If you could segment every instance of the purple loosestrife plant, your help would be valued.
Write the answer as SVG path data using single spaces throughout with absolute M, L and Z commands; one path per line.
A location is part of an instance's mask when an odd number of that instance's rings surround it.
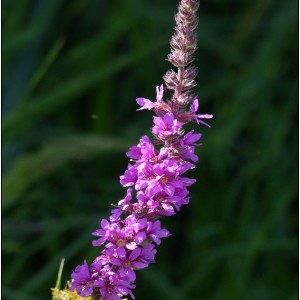
M 193 131 L 185 132 L 184 125 L 191 122 L 208 126 L 204 119 L 210 119 L 213 115 L 203 114 L 198 114 L 198 99 L 191 91 L 195 84 L 196 70 L 191 64 L 194 59 L 193 55 L 196 50 L 197 38 L 195 31 L 197 24 L 197 18 L 196 13 L 200 3 L 196 0 L 182 0 L 179 6 L 176 21 L 175 32 L 170 41 L 171 51 L 167 60 L 177 69 L 168 71 L 163 78 L 165 84 L 156 88 L 156 102 L 143 98 L 138 98 L 137 103 L 141 107 L 137 110 L 152 110 L 155 115 L 153 120 L 155 125 L 152 127 L 153 141 L 147 136 L 142 137 L 137 145 L 131 147 L 127 153 L 131 161 L 124 174 L 120 178 L 120 183 L 126 190 L 125 198 L 119 201 L 117 207 L 112 209 L 110 218 L 101 220 L 99 228 L 93 234 L 96 238 L 93 242 L 94 247 L 103 247 L 98 256 L 90 265 L 85 261 L 83 265 L 77 266 L 71 275 L 70 291 L 76 291 L 82 298 L 91 295 L 92 299 L 113 300 L 121 299 L 125 296 L 129 296 L 134 299 L 132 291 L 135 287 L 136 271 L 147 267 L 154 262 L 157 246 L 161 244 L 161 239 L 170 236 L 169 231 L 161 227 L 160 216 L 171 216 L 180 210 L 181 206 L 189 203 L 189 194 L 188 187 L 196 181 L 184 175 L 188 170 L 193 169 L 198 158 L 195 152 L 195 147 L 200 146 L 199 141 L 202 135 Z M 170 90 L 172 95 L 168 100 L 164 100 L 164 89 Z

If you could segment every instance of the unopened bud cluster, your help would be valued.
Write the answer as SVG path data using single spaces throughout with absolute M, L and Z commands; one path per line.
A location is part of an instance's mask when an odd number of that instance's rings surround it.
M 195 31 L 198 23 L 198 19 L 196 13 L 200 3 L 196 0 L 182 0 L 179 6 L 177 14 L 175 18 L 176 22 L 175 32 L 170 41 L 171 48 L 171 52 L 168 56 L 167 60 L 173 64 L 178 69 L 177 72 L 173 70 L 168 71 L 163 78 L 165 82 L 166 88 L 175 91 L 172 100 L 174 105 L 173 106 L 174 110 L 177 110 L 189 104 L 193 100 L 194 96 L 190 91 L 196 84 L 195 80 L 196 76 L 196 71 L 195 67 L 189 65 L 195 60 L 193 55 L 197 48 L 197 36 Z

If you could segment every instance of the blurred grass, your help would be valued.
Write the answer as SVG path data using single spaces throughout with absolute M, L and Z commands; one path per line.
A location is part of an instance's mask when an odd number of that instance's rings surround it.
M 128 162 L 125 156 L 126 149 L 143 135 L 148 133 L 151 126 L 151 113 L 137 111 L 135 98 L 142 96 L 153 99 L 156 85 L 162 82 L 162 77 L 170 66 L 165 60 L 169 50 L 168 42 L 174 26 L 173 20 L 178 1 L 141 0 L 101 1 L 76 0 L 69 2 L 54 0 L 21 1 L 5 0 L 3 4 L 3 90 L 2 94 L 3 140 L 3 268 L 2 299 L 51 299 L 50 288 L 54 286 L 61 258 L 66 258 L 62 282 L 66 281 L 72 269 L 84 259 L 91 260 L 99 251 L 91 247 L 92 233 L 100 219 L 108 216 L 111 203 L 115 203 L 125 195 L 118 182 Z M 198 71 L 198 92 L 201 112 L 214 114 L 211 129 L 199 128 L 203 133 L 203 146 L 199 151 L 200 159 L 197 169 L 189 174 L 197 179 L 197 184 L 191 188 L 191 204 L 178 215 L 163 221 L 173 235 L 159 247 L 156 264 L 138 273 L 136 299 L 219 300 L 254 300 L 297 299 L 298 241 L 298 174 L 296 168 L 298 160 L 298 85 L 297 4 L 295 0 L 283 2 L 265 0 L 230 2 L 222 0 L 202 2 L 199 13 L 199 48 L 196 59 Z

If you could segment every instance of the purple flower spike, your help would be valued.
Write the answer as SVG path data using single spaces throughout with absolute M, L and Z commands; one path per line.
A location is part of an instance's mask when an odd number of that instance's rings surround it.
M 199 0 L 181 0 L 176 17 L 175 33 L 171 40 L 171 52 L 168 56 L 168 60 L 178 70 L 169 70 L 164 77 L 165 84 L 156 87 L 156 102 L 143 98 L 136 98 L 137 103 L 141 107 L 137 110 L 152 110 L 154 114 L 152 132 L 154 138 L 142 136 L 137 145 L 131 146 L 126 154 L 130 161 L 124 174 L 120 176 L 120 183 L 126 190 L 126 194 L 111 211 L 110 220 L 102 219 L 99 228 L 92 234 L 97 237 L 92 243 L 94 247 L 103 247 L 99 254 L 89 266 L 86 261 L 72 272 L 70 290 L 76 291 L 82 298 L 92 294 L 92 299 L 111 300 L 120 300 L 126 297 L 134 298 L 132 291 L 135 287 L 136 271 L 147 267 L 155 261 L 156 248 L 161 244 L 161 239 L 171 236 L 169 231 L 161 226 L 160 218 L 176 214 L 180 209 L 182 205 L 187 205 L 190 200 L 188 187 L 197 181 L 192 178 L 186 177 L 185 173 L 194 168 L 198 157 L 195 152 L 197 147 L 202 145 L 199 141 L 202 135 L 193 130 L 186 133 L 183 127 L 190 122 L 210 126 L 202 119 L 211 119 L 213 115 L 197 113 L 199 105 L 198 100 L 190 90 L 196 85 L 195 79 L 196 75 L 195 69 L 191 64 L 197 44 L 197 37 L 195 31 L 197 24 L 197 18 L 196 14 L 199 4 Z M 172 94 L 168 100 L 164 100 L 164 89 L 168 89 Z

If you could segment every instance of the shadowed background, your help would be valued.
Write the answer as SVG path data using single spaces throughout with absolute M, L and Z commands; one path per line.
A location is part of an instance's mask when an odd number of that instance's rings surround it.
M 86 258 L 89 263 L 99 252 L 99 248 L 92 248 L 92 233 L 98 226 L 98 221 L 109 216 L 111 205 L 125 196 L 125 190 L 120 187 L 119 178 L 129 162 L 124 153 L 145 134 L 149 134 L 153 115 L 147 111 L 137 112 L 136 97 L 155 98 L 155 86 L 162 83 L 162 77 L 171 65 L 164 60 L 169 52 L 168 42 L 172 34 L 178 1 L 146 0 L 75 0 L 71 1 L 49 0 L 4 0 L 2 7 L 2 72 L 3 77 L 2 102 L 3 181 L 2 186 L 2 252 L 3 256 L 2 297 L 6 300 L 26 300 L 51 299 L 50 288 L 54 286 L 61 258 L 66 258 L 62 282 L 67 280 L 71 271 Z M 195 58 L 198 71 L 196 91 L 200 100 L 200 113 L 214 113 L 211 129 L 194 126 L 203 136 L 203 147 L 197 150 L 200 158 L 196 169 L 190 172 L 190 177 L 197 178 L 197 182 L 191 189 L 191 203 L 173 217 L 162 219 L 163 224 L 173 235 L 161 242 L 155 263 L 146 270 L 137 271 L 137 300 L 280 300 L 297 300 L 298 253 L 297 249 L 298 215 L 298 90 L 297 1 L 246 0 L 240 1 L 211 0 L 201 2 L 199 13 L 199 48 Z

